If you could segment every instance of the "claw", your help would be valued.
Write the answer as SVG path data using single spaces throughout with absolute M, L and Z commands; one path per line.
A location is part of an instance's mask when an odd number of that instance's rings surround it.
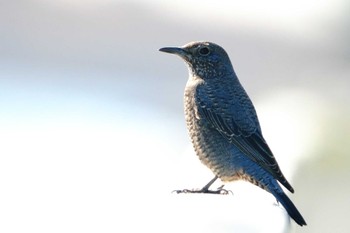
M 223 190 L 224 185 L 220 186 L 216 191 L 210 190 L 209 189 L 209 188 L 218 178 L 216 175 L 212 180 L 201 189 L 196 189 L 188 190 L 190 189 L 176 190 L 172 191 L 172 193 L 176 192 L 177 194 L 182 193 L 204 193 L 215 194 L 228 195 L 229 193 L 233 194 L 232 191 L 224 189 Z
M 171 192 L 174 193 L 178 194 L 183 193 L 199 193 L 214 194 L 227 195 L 231 193 L 233 196 L 233 192 L 231 190 L 227 190 L 222 188 L 224 186 L 222 186 L 217 189 L 218 190 L 201 189 L 191 189 L 175 190 Z
M 172 193 L 180 194 L 181 193 L 190 193 L 194 192 L 194 190 L 184 189 L 182 190 L 173 190 Z

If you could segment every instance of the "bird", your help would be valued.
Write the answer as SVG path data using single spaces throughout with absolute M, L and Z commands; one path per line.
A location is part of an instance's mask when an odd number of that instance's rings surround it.
M 225 183 L 237 180 L 247 181 L 271 193 L 284 208 L 292 219 L 301 226 L 307 225 L 303 217 L 290 199 L 284 192 L 279 183 L 293 194 L 294 190 L 282 173 L 274 156 L 263 136 L 257 114 L 252 102 L 239 80 L 235 72 L 228 55 L 222 47 L 214 43 L 206 41 L 195 41 L 179 47 L 163 47 L 158 51 L 177 55 L 184 60 L 188 68 L 189 75 L 184 94 L 184 106 L 186 125 L 195 151 L 201 162 L 213 172 L 215 176 L 210 182 L 201 189 L 193 192 L 210 193 L 220 193 L 221 189 L 216 192 L 208 189 L 218 178 Z

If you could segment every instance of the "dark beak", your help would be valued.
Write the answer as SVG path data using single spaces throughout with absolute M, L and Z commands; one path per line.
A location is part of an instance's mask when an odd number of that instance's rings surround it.
M 159 49 L 159 51 L 169 53 L 178 55 L 182 57 L 183 57 L 188 53 L 185 50 L 179 47 L 166 47 Z

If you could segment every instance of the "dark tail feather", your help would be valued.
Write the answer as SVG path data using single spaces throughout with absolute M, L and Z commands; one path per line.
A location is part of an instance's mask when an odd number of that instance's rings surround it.
M 292 202 L 285 193 L 276 193 L 275 196 L 279 202 L 283 205 L 286 210 L 291 218 L 294 219 L 295 222 L 301 226 L 306 225 L 307 225 L 305 221 L 300 213 Z

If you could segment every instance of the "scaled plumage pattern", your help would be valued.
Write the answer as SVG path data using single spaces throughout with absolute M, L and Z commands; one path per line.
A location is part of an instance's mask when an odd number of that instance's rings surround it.
M 255 109 L 250 99 L 238 79 L 227 54 L 223 48 L 216 44 L 209 42 L 193 42 L 181 47 L 168 47 L 160 49 L 160 51 L 178 55 L 185 61 L 189 69 L 189 78 L 185 90 L 185 112 L 188 131 L 195 150 L 200 160 L 214 172 L 215 176 L 226 182 L 241 179 L 248 181 L 260 187 L 274 195 L 287 211 L 290 216 L 301 226 L 306 225 L 305 221 L 290 199 L 285 195 L 277 180 L 293 194 L 294 190 L 282 173 L 274 156 L 263 137 Z

